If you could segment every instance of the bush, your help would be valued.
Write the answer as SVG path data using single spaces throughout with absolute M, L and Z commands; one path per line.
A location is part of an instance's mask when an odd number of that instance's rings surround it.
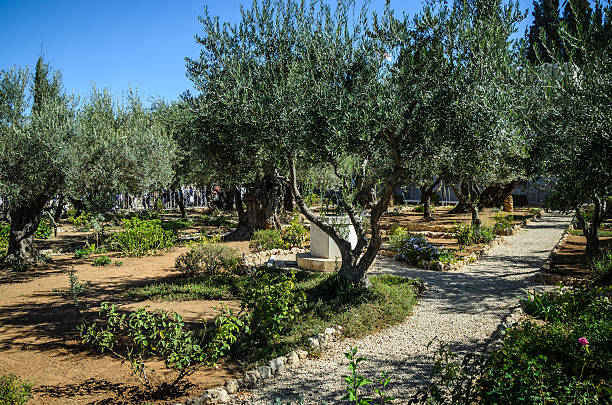
M 442 250 L 437 248 L 436 246 L 429 242 L 428 242 L 426 237 L 422 235 L 416 235 L 406 234 L 401 240 L 397 249 L 399 258 L 412 264 L 419 265 L 425 261 L 429 261 L 438 259 L 442 253 Z
M 163 358 L 168 369 L 177 370 L 179 374 L 171 385 L 175 385 L 183 378 L 198 370 L 206 359 L 206 354 L 200 345 L 193 332 L 187 330 L 180 314 L 160 311 L 153 313 L 147 312 L 146 307 L 127 314 L 119 314 L 114 305 L 105 302 L 101 304 L 100 315 L 102 319 L 101 323 L 82 324 L 79 328 L 83 343 L 91 344 L 98 348 L 102 353 L 109 352 L 131 364 L 133 374 L 137 376 L 145 387 L 151 388 L 150 382 L 147 376 L 145 364 L 146 359 L 152 356 L 159 356 Z
M 305 299 L 304 293 L 295 290 L 296 275 L 292 272 L 289 276 L 283 273 L 271 274 L 264 270 L 260 270 L 256 275 L 254 283 L 248 285 L 243 295 L 242 308 L 250 311 L 250 323 L 251 331 L 266 342 L 274 342 L 300 312 L 300 308 L 303 304 Z
M 606 250 L 600 257 L 592 259 L 590 263 L 590 268 L 592 269 L 594 278 L 599 282 L 606 284 L 612 284 L 612 250 Z
M 0 256 L 6 253 L 8 249 L 10 226 L 8 223 L 0 223 Z
M 497 235 L 507 235 L 514 227 L 513 223 L 514 219 L 512 215 L 506 215 L 499 213 L 494 216 L 495 224 L 493 228 L 493 232 Z
M 222 270 L 231 273 L 236 272 L 242 263 L 242 258 L 239 251 L 228 246 L 212 243 L 203 243 L 205 244 L 193 246 L 189 251 L 178 256 L 175 262 L 175 269 L 180 272 L 185 276 L 194 276 L 199 274 L 203 274 L 207 276 L 217 275 Z
M 107 241 L 108 245 L 110 249 L 120 251 L 123 255 L 139 257 L 155 253 L 160 250 L 169 248 L 173 246 L 174 235 L 169 231 L 164 230 L 161 226 L 161 220 L 144 220 L 134 217 L 135 218 L 122 220 L 122 224 L 126 230 L 112 234 Z
M 176 220 L 162 221 L 161 226 L 164 230 L 173 232 L 175 235 L 182 230 L 187 229 L 193 225 L 193 221 L 186 219 L 182 218 Z
M 203 214 L 201 217 L 202 225 L 206 226 L 223 227 L 229 227 L 233 225 L 233 223 L 230 218 L 222 214 L 216 215 L 211 215 Z
M 306 240 L 308 235 L 308 230 L 300 223 L 299 216 L 295 215 L 289 225 L 281 230 L 281 235 L 283 242 L 285 248 L 301 247 Z
M 398 249 L 402 246 L 404 238 L 409 234 L 407 228 L 402 227 L 398 225 L 392 225 L 388 233 L 390 246 L 396 249 Z
M 48 239 L 52 236 L 53 232 L 53 229 L 48 220 L 44 219 L 40 221 L 38 226 L 35 232 L 34 237 L 40 239 Z
M 0 377 L 0 404 L 5 405 L 24 405 L 32 398 L 31 390 L 32 384 L 28 382 L 23 382 L 15 374 L 10 374 L 8 375 L 4 375 Z
M 72 223 L 74 227 L 81 231 L 86 232 L 90 229 L 92 225 L 91 226 L 92 214 L 90 213 L 83 213 L 77 217 L 68 217 L 68 221 Z
M 75 258 L 88 258 L 91 254 L 95 252 L 96 250 L 95 244 L 91 244 L 91 245 L 85 247 L 81 249 L 76 249 L 75 252 Z
M 251 251 L 255 252 L 268 250 L 275 249 L 285 249 L 285 243 L 279 230 L 275 229 L 268 229 L 266 230 L 259 230 L 254 232 L 250 240 L 249 247 Z
M 460 246 L 464 247 L 479 243 L 488 243 L 492 241 L 495 237 L 493 230 L 487 227 L 482 226 L 475 228 L 470 224 L 458 223 L 455 227 L 453 231 L 454 234 L 457 239 Z
M 104 267 L 110 265 L 112 261 L 111 260 L 108 256 L 100 256 L 93 259 L 92 265 L 98 267 Z

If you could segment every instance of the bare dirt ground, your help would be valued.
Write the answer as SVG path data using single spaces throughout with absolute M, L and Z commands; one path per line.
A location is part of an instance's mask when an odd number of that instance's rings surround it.
M 162 280 L 177 274 L 171 272 L 176 257 L 187 249 L 178 247 L 158 255 L 141 258 L 120 258 L 114 253 L 106 254 L 113 259 L 123 261 L 123 266 L 95 267 L 91 265 L 92 257 L 85 259 L 75 259 L 72 253 L 54 257 L 52 262 L 22 273 L 4 271 L 0 276 L 0 375 L 12 373 L 33 382 L 34 404 L 115 404 L 140 403 L 146 400 L 136 377 L 132 376 L 130 366 L 106 354 L 102 355 L 81 344 L 75 326 L 78 316 L 70 301 L 58 295 L 53 289 L 67 290 L 68 286 L 67 270 L 74 268 L 80 280 L 92 283 L 80 301 L 89 307 L 89 313 L 96 313 L 102 301 L 116 303 L 119 309 L 135 309 L 143 306 L 177 312 L 182 315 L 186 323 L 197 323 L 204 319 L 212 319 L 217 312 L 214 308 L 220 301 L 188 301 L 178 302 L 128 301 L 123 294 L 128 288 Z M 202 369 L 186 379 L 182 394 L 166 402 L 170 403 L 197 395 L 205 389 L 218 385 L 238 372 L 235 366 L 220 364 L 218 369 Z M 87 233 L 66 231 L 58 234 L 57 238 L 36 241 L 37 248 L 57 251 L 74 243 L 83 243 Z M 153 381 L 165 381 L 172 379 L 172 373 L 164 371 L 163 362 L 159 361 L 151 364 L 155 370 Z M 230 244 L 246 253 L 248 249 L 248 241 Z M 228 301 L 228 306 L 237 307 L 238 303 Z
M 588 280 L 592 279 L 592 273 L 588 266 L 585 254 L 586 244 L 586 239 L 584 236 L 572 235 L 570 234 L 564 242 L 559 247 L 558 251 L 552 255 L 551 262 L 554 273 L 560 277 L 558 280 L 563 283 L 564 279 L 579 279 Z M 600 244 L 603 249 L 612 247 L 612 237 L 600 237 Z

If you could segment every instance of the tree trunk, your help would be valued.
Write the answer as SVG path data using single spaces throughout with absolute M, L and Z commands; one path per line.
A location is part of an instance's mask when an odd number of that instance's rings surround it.
M 58 200 L 53 219 L 55 223 L 59 223 L 60 220 L 63 213 L 63 208 L 65 197 L 64 195 L 61 195 Z
M 247 185 L 244 197 L 240 199 L 240 204 L 237 204 L 238 208 L 239 223 L 236 229 L 231 234 L 226 237 L 227 240 L 248 240 L 255 230 L 264 229 L 271 229 L 275 228 L 280 229 L 281 225 L 280 220 L 284 203 L 285 185 L 273 175 L 270 174 Z M 233 191 L 236 197 L 237 192 Z
M 437 188 L 440 183 L 440 178 L 434 181 L 432 185 L 426 186 L 420 186 L 421 196 L 421 203 L 424 208 L 423 214 L 423 218 L 427 220 L 431 220 L 432 218 L 431 202 L 431 198 L 435 193 Z
M 33 245 L 34 235 L 39 224 L 42 211 L 49 198 L 41 197 L 37 200 L 29 204 L 14 208 L 10 210 L 10 217 L 11 221 L 10 226 L 8 250 L 7 252 L 6 261 L 28 264 L 36 261 L 37 255 Z
M 506 184 L 494 184 L 485 188 L 480 199 L 481 207 L 498 208 L 504 204 L 504 200 L 509 197 L 520 183 L 520 179 Z
M 186 210 L 185 205 L 184 195 L 181 187 L 179 187 L 178 190 L 178 200 L 177 202 L 181 213 L 181 217 L 185 219 L 187 218 L 187 214 Z
M 467 193 L 467 187 L 466 183 L 461 183 L 460 188 L 458 188 L 454 185 L 451 185 L 452 190 L 459 201 L 457 204 L 450 212 L 452 214 L 464 213 L 471 212 L 471 205 L 463 198 Z
M 599 198 L 595 197 L 594 200 L 594 210 L 591 224 L 587 224 L 578 206 L 575 210 L 578 224 L 582 230 L 586 240 L 586 247 L 585 252 L 588 257 L 598 257 L 601 253 L 601 248 L 598 233 L 598 228 L 601 222 L 601 204 Z
M 471 208 L 472 220 L 472 226 L 475 230 L 476 229 L 480 228 L 482 222 L 479 217 L 479 210 L 478 205 L 477 203 L 473 203 Z

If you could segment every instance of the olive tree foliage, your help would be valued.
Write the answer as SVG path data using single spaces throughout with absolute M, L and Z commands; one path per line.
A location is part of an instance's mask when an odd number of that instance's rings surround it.
M 485 187 L 495 183 L 508 183 L 525 176 L 525 160 L 528 156 L 526 137 L 519 124 L 519 115 L 522 109 L 518 95 L 520 79 L 519 63 L 522 52 L 518 43 L 509 38 L 516 30 L 516 25 L 523 17 L 516 3 L 474 0 L 454 3 L 452 7 L 442 6 L 438 15 L 446 29 L 442 62 L 449 75 L 441 84 L 446 87 L 446 105 L 436 129 L 450 152 L 445 168 L 441 175 L 447 183 L 455 184 L 454 190 L 461 203 L 471 208 L 473 226 L 480 226 L 478 207 Z
M 39 223 L 44 206 L 65 185 L 66 171 L 72 159 L 71 148 L 77 137 L 77 130 L 75 120 L 75 101 L 63 92 L 60 72 L 52 72 L 40 57 L 33 76 L 28 69 L 16 68 L 0 72 L 0 195 L 7 199 L 9 205 L 8 214 L 10 221 L 9 245 L 7 257 L 13 260 L 32 261 L 36 256 L 32 245 L 33 237 Z
M 552 63 L 532 66 L 530 72 L 533 78 L 534 95 L 531 108 L 535 112 L 530 116 L 529 125 L 536 134 L 534 155 L 541 171 L 554 179 L 551 185 L 554 193 L 548 201 L 552 209 L 575 210 L 577 221 L 587 240 L 587 255 L 594 256 L 600 253 L 598 226 L 611 214 L 612 176 L 612 99 L 612 51 L 610 41 L 600 42 L 594 46 L 593 37 L 605 29 L 610 30 L 612 11 L 609 2 L 603 22 L 594 15 L 592 20 L 569 29 L 567 24 L 561 23 L 560 34 L 564 48 L 560 49 L 549 46 L 549 52 L 552 56 Z
M 74 199 L 82 200 L 87 209 L 96 212 L 105 212 L 111 209 L 117 193 L 130 193 L 134 194 L 161 189 L 171 183 L 176 150 L 174 141 L 163 123 L 146 110 L 137 96 L 133 91 L 129 91 L 122 103 L 115 103 L 111 94 L 106 90 L 101 91 L 93 87 L 89 99 L 83 103 L 76 116 L 78 136 L 71 148 L 72 162 L 66 169 L 66 192 Z
M 161 187 L 169 182 L 172 176 L 173 142 L 142 106 L 136 96 L 130 93 L 124 106 L 114 106 L 110 93 L 93 90 L 90 99 L 81 104 L 63 92 L 60 72 L 53 71 L 39 58 L 34 76 L 26 69 L 15 68 L 0 73 L 0 194 L 8 200 L 10 223 L 9 246 L 5 262 L 31 263 L 37 259 L 33 238 L 45 206 L 57 195 L 67 195 L 87 203 L 89 208 L 100 211 L 110 208 L 115 194 L 121 192 L 140 192 Z

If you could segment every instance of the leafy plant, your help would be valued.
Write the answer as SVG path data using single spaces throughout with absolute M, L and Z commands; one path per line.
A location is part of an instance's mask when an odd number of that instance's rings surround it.
M 96 252 L 96 246 L 94 243 L 83 248 L 75 250 L 75 258 L 88 258 L 92 253 Z
M 142 384 L 149 389 L 153 388 L 147 375 L 146 359 L 150 356 L 161 356 L 164 360 L 167 368 L 178 371 L 178 375 L 170 386 L 175 386 L 180 380 L 198 370 L 206 359 L 206 355 L 194 333 L 187 330 L 180 315 L 176 313 L 167 313 L 163 311 L 149 312 L 145 308 L 141 308 L 128 314 L 119 314 L 114 306 L 106 302 L 101 304 L 100 315 L 103 319 L 101 323 L 82 324 L 79 329 L 83 343 L 91 344 L 98 348 L 102 353 L 109 352 L 131 364 L 133 374 L 137 376 Z
M 91 227 L 91 221 L 93 214 L 91 213 L 83 213 L 77 217 L 70 218 L 72 217 L 68 216 L 68 221 L 72 223 L 73 226 L 77 229 L 81 231 L 88 232 Z
M 250 240 L 249 245 L 250 250 L 254 252 L 276 249 L 281 249 L 285 248 L 285 242 L 279 230 L 275 229 L 268 229 L 266 230 L 259 230 L 254 232 Z
M 392 402 L 395 398 L 388 395 L 384 392 L 390 382 L 390 378 L 386 372 L 381 372 L 381 379 L 377 381 L 380 387 L 374 388 L 378 396 L 377 400 L 361 396 L 359 390 L 365 386 L 374 382 L 366 378 L 357 372 L 358 364 L 367 359 L 364 357 L 357 357 L 358 348 L 355 347 L 344 353 L 349 360 L 349 364 L 348 368 L 351 374 L 345 377 L 347 394 L 342 399 L 350 402 L 356 405 L 370 405 L 374 402 L 380 404 Z
M 514 225 L 513 224 L 514 219 L 512 215 L 506 215 L 499 213 L 494 216 L 495 224 L 493 227 L 493 232 L 498 235 L 504 235 L 513 229 Z
M 53 289 L 53 292 L 57 293 L 61 297 L 67 297 L 72 300 L 74 306 L 78 313 L 80 310 L 80 304 L 78 301 L 78 297 L 90 286 L 90 282 L 81 283 L 79 280 L 75 270 L 72 269 L 68 271 L 69 281 L 69 285 L 68 290 L 63 290 Z
M 134 218 L 121 220 L 125 230 L 123 231 L 114 233 L 107 240 L 108 245 L 111 249 L 120 251 L 123 255 L 139 257 L 155 253 L 160 250 L 172 247 L 174 243 L 174 235 L 169 231 L 164 230 L 161 226 L 161 220 L 142 220 L 135 216 Z
M 25 381 L 21 381 L 15 374 L 10 374 L 8 375 L 4 375 L 0 377 L 0 404 L 5 405 L 25 405 L 32 397 L 32 383 Z
M 308 231 L 301 223 L 298 215 L 294 215 L 294 216 L 289 226 L 282 228 L 281 235 L 283 242 L 285 248 L 301 247 L 306 240 L 308 236 Z
M 208 276 L 216 275 L 222 270 L 231 273 L 236 272 L 242 263 L 242 258 L 239 251 L 228 246 L 215 243 L 205 243 L 203 244 L 194 246 L 189 251 L 178 256 L 175 262 L 175 269 L 186 276 L 194 276 L 200 274 Z
M 415 235 L 407 233 L 400 236 L 396 235 L 393 236 L 393 242 L 392 246 L 397 250 L 397 257 L 401 260 L 405 260 L 412 264 L 419 265 L 424 261 L 428 261 L 444 259 L 446 261 L 452 261 L 454 257 L 453 254 L 435 246 L 432 243 L 428 242 L 426 237 L 422 235 Z
M 224 306 L 220 314 L 215 317 L 214 325 L 215 325 L 213 334 L 207 346 L 207 352 L 209 360 L 214 363 L 229 352 L 233 344 L 242 336 L 250 331 L 249 326 L 243 316 L 236 316 L 229 307 Z
M 108 256 L 100 256 L 93 259 L 92 265 L 98 267 L 104 267 L 110 265 L 112 261 Z
M 53 229 L 48 220 L 43 219 L 39 223 L 37 229 L 36 229 L 34 237 L 40 239 L 47 239 L 51 237 L 53 233 Z
M 4 254 L 8 249 L 9 238 L 10 226 L 8 223 L 4 223 L 0 222 L 0 255 Z
M 200 217 L 203 225 L 205 226 L 222 227 L 230 227 L 233 223 L 230 218 L 222 214 L 216 215 L 212 215 L 204 214 Z
M 390 246 L 397 249 L 401 247 L 403 243 L 403 241 L 409 233 L 407 229 L 398 225 L 393 225 L 390 229 L 388 234 L 389 238 L 389 242 Z
M 490 228 L 482 226 L 476 227 L 470 224 L 459 223 L 455 225 L 453 232 L 457 239 L 460 246 L 464 247 L 479 243 L 488 243 L 492 241 L 495 237 L 494 233 Z
M 161 227 L 165 230 L 170 231 L 176 234 L 181 230 L 187 229 L 193 225 L 193 221 L 183 218 L 174 220 L 166 221 L 161 222 Z
M 612 284 L 612 250 L 609 249 L 600 256 L 591 260 L 589 265 L 593 272 L 594 278 L 599 282 L 606 284 Z
M 249 284 L 244 291 L 241 305 L 243 310 L 250 310 L 250 320 L 251 332 L 269 342 L 275 341 L 300 312 L 300 308 L 303 304 L 305 299 L 304 293 L 296 290 L 295 285 L 296 277 L 293 271 L 289 276 L 284 273 L 273 274 L 263 270 L 259 270 L 253 283 Z
M 121 261 L 116 261 L 112 263 L 117 267 L 119 267 L 123 266 L 123 262 Z

